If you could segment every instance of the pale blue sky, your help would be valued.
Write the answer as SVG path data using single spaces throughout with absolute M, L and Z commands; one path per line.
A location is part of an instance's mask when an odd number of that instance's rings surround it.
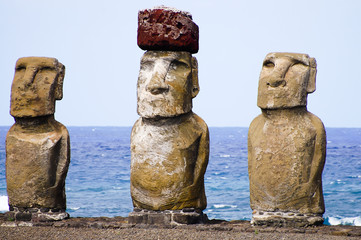
M 317 59 L 318 67 L 316 91 L 309 96 L 308 110 L 322 119 L 326 127 L 361 127 L 361 36 L 361 0 L 334 0 L 272 1 L 264 0 L 244 1 L 240 0 L 224 1 L 205 0 L 155 1 L 150 0 L 132 1 L 105 0 L 101 1 L 81 0 L 64 0 L 60 1 L 40 0 L 0 0 L 0 125 L 12 125 L 14 121 L 9 114 L 10 92 L 16 60 L 21 57 L 30 56 L 55 57 L 66 66 L 64 85 L 64 98 L 56 103 L 56 119 L 67 126 L 132 126 L 138 117 L 136 110 L 136 84 L 139 68 L 139 61 L 144 52 L 136 45 L 137 21 L 138 10 L 164 4 L 168 6 L 191 12 L 200 29 L 200 49 L 196 56 L 199 63 L 199 78 L 201 90 L 194 102 L 193 110 L 207 122 L 209 126 L 239 126 L 248 127 L 250 123 L 260 112 L 256 104 L 258 79 L 264 57 L 270 52 L 293 52 L 306 53 Z

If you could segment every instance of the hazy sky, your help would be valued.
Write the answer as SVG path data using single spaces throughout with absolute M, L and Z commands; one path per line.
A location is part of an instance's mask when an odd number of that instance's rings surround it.
M 291 52 L 306 53 L 316 58 L 318 71 L 315 92 L 308 97 L 308 110 L 322 119 L 326 127 L 361 127 L 361 34 L 361 0 L 310 0 L 296 1 L 240 0 L 224 1 L 206 0 L 156 1 L 149 0 L 133 1 L 105 0 L 101 1 L 81 0 L 64 0 L 60 1 L 40 0 L 0 0 L 0 125 L 12 125 L 15 120 L 9 115 L 10 93 L 16 60 L 21 57 L 30 56 L 55 57 L 66 66 L 63 100 L 56 102 L 56 119 L 67 126 L 132 126 L 138 117 L 136 110 L 136 83 L 138 75 L 140 58 L 144 52 L 136 44 L 138 10 L 155 6 L 164 5 L 191 12 L 194 20 L 200 29 L 200 49 L 196 55 L 199 65 L 199 78 L 201 91 L 193 102 L 193 110 L 207 122 L 209 126 L 239 126 L 248 127 L 250 123 L 260 112 L 256 104 L 258 79 L 264 57 L 270 52 Z

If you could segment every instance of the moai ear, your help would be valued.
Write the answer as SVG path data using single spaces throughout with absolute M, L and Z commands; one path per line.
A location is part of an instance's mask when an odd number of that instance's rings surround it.
M 61 100 L 63 97 L 63 82 L 65 74 L 65 66 L 63 64 L 59 63 L 57 68 L 58 74 L 56 82 L 55 91 L 55 99 L 57 100 Z
M 309 79 L 307 86 L 307 93 L 313 93 L 316 89 L 316 82 L 317 64 L 315 58 L 310 58 L 310 62 L 309 64 L 310 68 Z
M 200 90 L 198 80 L 198 63 L 196 58 L 194 57 L 193 56 L 191 61 L 192 67 L 192 98 L 195 98 L 199 92 Z

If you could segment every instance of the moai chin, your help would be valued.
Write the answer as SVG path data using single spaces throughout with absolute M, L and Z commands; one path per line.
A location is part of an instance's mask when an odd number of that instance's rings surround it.
M 165 7 L 152 8 L 139 11 L 138 44 L 142 49 L 149 50 L 142 56 L 137 88 L 137 111 L 140 117 L 133 126 L 131 137 L 131 194 L 135 211 L 129 214 L 129 221 L 135 223 L 160 223 L 164 224 L 179 223 L 197 223 L 205 220 L 202 210 L 206 208 L 206 199 L 204 185 L 204 176 L 208 162 L 209 152 L 209 136 L 207 124 L 192 111 L 192 99 L 199 93 L 197 59 L 190 54 L 198 51 L 198 26 L 193 22 L 189 13 Z
M 253 214 L 251 223 L 255 225 L 265 225 L 302 226 L 322 224 L 323 220 L 322 215 L 325 210 L 322 189 L 322 173 L 325 162 L 326 150 L 326 134 L 323 124 L 319 118 L 306 110 L 307 94 L 315 91 L 316 67 L 316 60 L 305 54 L 287 53 L 270 53 L 265 58 L 259 80 L 258 97 L 258 106 L 262 109 L 262 114 L 255 118 L 250 125 L 248 136 L 248 166 L 250 185 L 250 201 Z
M 25 57 L 17 60 L 14 78 L 12 85 L 10 114 L 15 118 L 15 123 L 7 133 L 6 142 L 6 176 L 10 210 L 9 217 L 18 220 L 48 221 L 59 220 L 69 217 L 66 211 L 65 181 L 70 161 L 70 148 L 69 135 L 66 127 L 54 119 L 55 101 L 62 99 L 62 90 L 65 68 L 57 59 L 41 57 Z

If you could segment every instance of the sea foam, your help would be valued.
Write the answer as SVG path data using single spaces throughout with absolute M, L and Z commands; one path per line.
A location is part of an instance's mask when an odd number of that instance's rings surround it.
M 217 209 L 220 208 L 236 208 L 237 206 L 238 205 L 233 205 L 219 204 L 214 204 L 213 207 Z
M 361 218 L 360 216 L 358 217 L 329 217 L 325 220 L 331 225 L 346 225 L 361 226 Z
M 8 201 L 8 197 L 6 196 L 0 196 L 0 212 L 4 212 L 9 211 Z

